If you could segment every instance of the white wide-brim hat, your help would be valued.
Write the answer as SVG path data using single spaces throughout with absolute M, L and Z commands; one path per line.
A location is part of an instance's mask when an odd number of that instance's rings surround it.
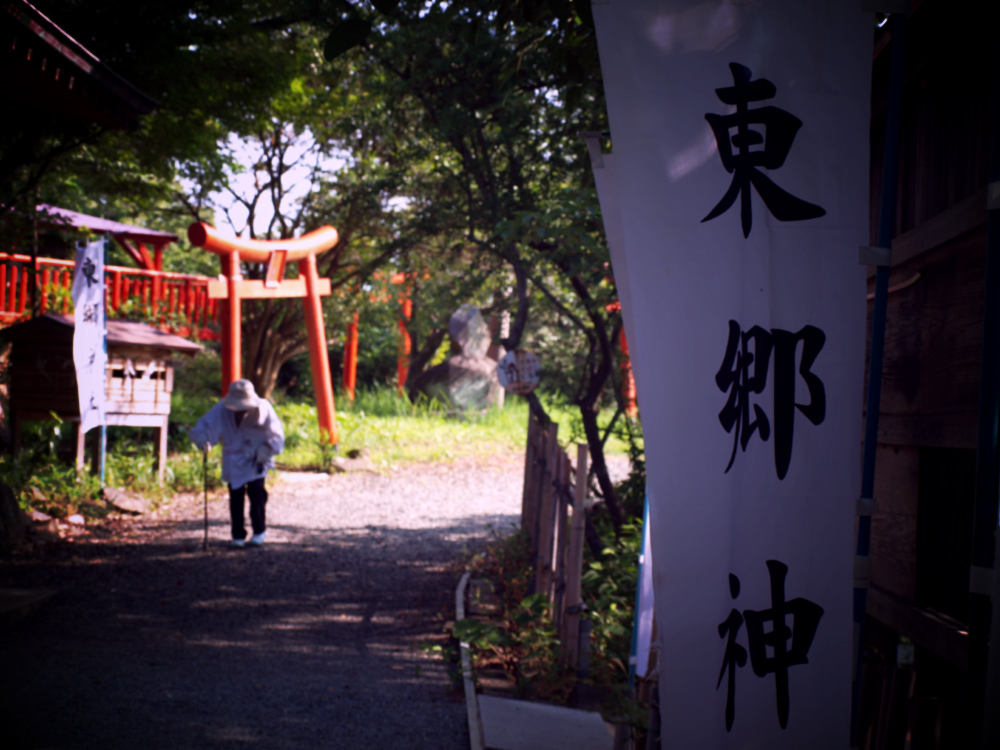
M 259 399 L 255 392 L 253 385 L 249 380 L 242 379 L 231 382 L 227 395 L 221 400 L 225 408 L 235 411 L 246 411 L 254 409 L 258 407 Z

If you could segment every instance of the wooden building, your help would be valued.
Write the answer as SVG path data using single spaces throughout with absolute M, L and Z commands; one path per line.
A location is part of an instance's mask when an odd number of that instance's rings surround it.
M 901 136 L 874 494 L 877 505 L 872 518 L 871 575 L 865 631 L 866 660 L 862 690 L 861 748 L 903 748 L 908 734 L 913 748 L 974 748 L 981 718 L 975 706 L 975 673 L 985 671 L 985 657 L 970 655 L 970 583 L 977 470 L 987 235 L 987 198 L 991 102 L 996 96 L 996 34 L 989 23 L 986 2 L 958 8 L 944 0 L 913 0 L 906 30 Z M 892 38 L 889 24 L 875 35 L 872 101 L 871 244 L 876 244 Z M 990 466 L 995 527 L 996 442 L 991 455 L 982 456 Z M 869 268 L 869 293 L 874 290 L 874 268 Z M 869 294 L 869 332 L 873 296 Z
M 178 336 L 168 334 L 142 323 L 110 319 L 107 323 L 108 364 L 106 378 L 106 414 L 108 426 L 154 427 L 158 449 L 158 470 L 161 481 L 166 463 L 167 431 L 173 385 L 173 359 L 180 355 L 194 356 L 202 347 Z M 14 449 L 19 450 L 21 430 L 23 421 L 48 419 L 53 412 L 63 419 L 79 422 L 80 414 L 73 351 L 74 320 L 70 316 L 46 314 L 1 330 L 0 341 L 11 343 L 9 398 Z M 77 466 L 83 465 L 85 440 L 77 428 Z
M 136 130 L 141 116 L 152 113 L 157 103 L 117 74 L 54 22 L 25 0 L 7 0 L 0 9 L 0 38 L 4 52 L 0 59 L 0 93 L 7 104 L 17 109 L 20 118 L 26 114 L 49 113 L 59 117 L 121 130 Z

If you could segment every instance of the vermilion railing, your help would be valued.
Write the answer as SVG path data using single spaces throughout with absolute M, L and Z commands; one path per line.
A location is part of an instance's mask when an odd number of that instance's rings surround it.
M 111 317 L 125 305 L 127 311 L 150 322 L 163 330 L 185 336 L 194 332 L 199 339 L 219 339 L 220 335 L 214 324 L 218 324 L 221 313 L 220 304 L 208 298 L 208 277 L 116 266 L 105 266 L 106 300 Z M 30 274 L 35 274 L 40 312 L 70 312 L 72 308 L 71 296 L 74 261 L 38 257 L 33 263 L 29 255 L 0 253 L 0 326 L 30 317 Z

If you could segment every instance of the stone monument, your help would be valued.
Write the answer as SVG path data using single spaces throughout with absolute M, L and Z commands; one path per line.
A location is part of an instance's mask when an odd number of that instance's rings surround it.
M 444 362 L 428 369 L 417 377 L 410 390 L 411 399 L 422 393 L 430 398 L 436 399 L 457 411 L 483 410 L 498 403 L 500 388 L 496 372 L 497 362 L 486 355 L 491 342 L 489 329 L 478 308 L 465 303 L 451 317 L 449 323 L 449 334 L 452 345 L 452 353 Z

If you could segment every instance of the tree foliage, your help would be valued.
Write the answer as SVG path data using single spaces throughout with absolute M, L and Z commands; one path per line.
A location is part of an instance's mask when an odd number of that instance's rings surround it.
M 40 157 L 14 181 L 21 189 L 48 167 L 42 195 L 75 209 L 101 195 L 106 215 L 182 229 L 192 215 L 209 220 L 225 217 L 220 191 L 235 190 L 241 169 L 254 178 L 240 195 L 250 234 L 283 238 L 329 223 L 340 230 L 340 243 L 321 260 L 320 272 L 332 278 L 335 292 L 326 302 L 329 333 L 338 335 L 342 321 L 373 304 L 372 270 L 405 275 L 415 310 L 406 325 L 414 344 L 411 364 L 414 375 L 429 363 L 445 339 L 448 317 L 462 301 L 513 314 L 507 349 L 525 345 L 544 351 L 552 379 L 578 405 L 601 492 L 616 526 L 624 520 L 604 463 L 597 411 L 613 394 L 614 346 L 621 319 L 610 305 L 615 297 L 587 152 L 579 132 L 607 129 L 595 38 L 587 0 L 457 0 L 380 0 L 350 3 L 345 0 L 169 0 L 151 5 L 112 0 L 54 0 L 44 11 L 161 105 L 136 133 L 99 133 L 53 166 Z M 305 349 L 300 303 L 275 300 L 244 306 L 246 370 L 267 394 L 282 363 Z M 292 194 L 290 183 L 292 154 L 307 154 L 309 191 Z M 54 131 L 44 136 L 52 149 L 72 142 Z M 266 203 L 274 216 L 265 227 L 253 223 Z M 249 147 L 257 154 L 252 165 L 241 164 Z M 263 269 L 246 267 L 247 276 L 261 275 Z M 540 400 L 531 405 L 545 419 Z
M 416 136 L 411 143 L 430 145 L 429 153 L 417 147 L 410 197 L 417 226 L 504 262 L 512 281 L 499 294 L 516 314 L 506 347 L 517 348 L 529 321 L 530 285 L 575 336 L 583 353 L 574 400 L 580 410 L 599 485 L 616 528 L 624 520 L 605 466 L 597 414 L 613 372 L 613 341 L 621 322 L 609 306 L 614 298 L 590 170 L 580 131 L 604 129 L 604 109 L 592 22 L 582 2 L 422 2 L 403 0 L 386 12 L 365 16 L 373 21 L 363 43 L 336 47 L 332 65 L 352 67 L 365 81 L 368 94 L 389 104 L 397 132 Z M 350 8 L 339 22 L 333 18 L 329 40 L 342 34 L 343 26 L 359 11 Z

